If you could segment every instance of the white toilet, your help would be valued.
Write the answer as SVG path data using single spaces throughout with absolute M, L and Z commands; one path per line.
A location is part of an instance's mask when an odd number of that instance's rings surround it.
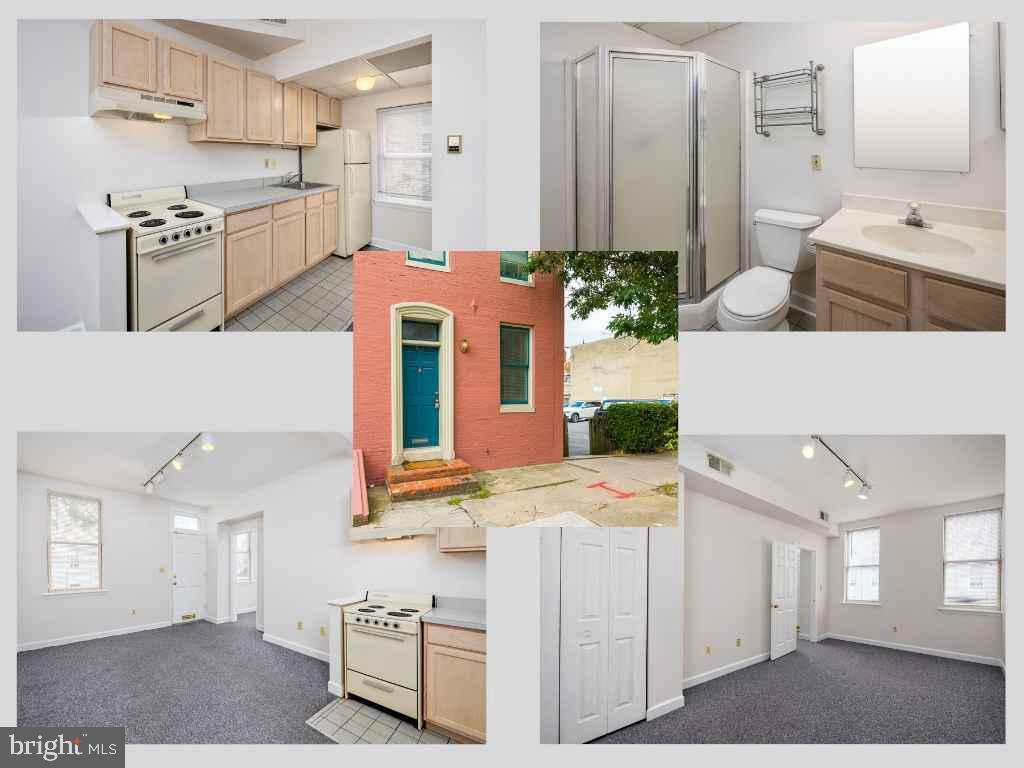
M 786 318 L 789 307 L 791 277 L 793 273 L 803 271 L 814 266 L 814 257 L 807 249 L 807 239 L 811 231 L 821 224 L 821 217 L 814 215 L 767 209 L 759 209 L 754 216 L 754 229 L 764 266 L 754 267 L 738 275 L 727 284 L 719 299 L 717 311 L 717 324 L 722 331 L 789 331 L 789 325 Z

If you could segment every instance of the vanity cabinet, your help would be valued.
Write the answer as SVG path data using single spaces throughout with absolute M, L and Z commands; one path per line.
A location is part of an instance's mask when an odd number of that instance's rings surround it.
M 158 88 L 158 43 L 156 35 L 133 25 L 118 21 L 103 20 L 93 25 L 91 41 L 94 63 L 93 84 L 122 87 L 144 92 L 156 92 Z
M 424 721 L 459 739 L 483 743 L 486 739 L 486 632 L 433 624 L 424 624 Z
M 1005 329 L 1005 292 L 971 284 L 921 270 L 900 267 L 877 260 L 819 245 L 817 249 L 816 280 L 817 329 L 821 331 L 888 331 L 961 330 L 1000 331 Z
M 486 543 L 487 539 L 486 528 L 476 527 L 445 527 L 437 529 L 436 539 L 438 551 L 443 553 L 477 551 L 486 551 Z
M 161 90 L 166 95 L 194 101 L 202 101 L 204 94 L 204 70 L 205 58 L 202 52 L 175 41 L 160 39 L 161 56 L 160 60 L 161 82 Z
M 235 314 L 256 301 L 271 288 L 273 248 L 273 235 L 270 206 L 227 216 L 225 222 L 225 276 L 224 285 L 225 317 Z

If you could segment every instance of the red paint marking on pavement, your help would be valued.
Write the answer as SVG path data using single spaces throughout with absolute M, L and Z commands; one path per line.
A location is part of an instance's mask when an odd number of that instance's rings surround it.
M 600 488 L 613 494 L 617 499 L 628 499 L 634 497 L 636 493 L 630 492 L 626 492 L 620 491 L 607 485 L 606 481 L 600 481 L 585 487 L 589 488 Z

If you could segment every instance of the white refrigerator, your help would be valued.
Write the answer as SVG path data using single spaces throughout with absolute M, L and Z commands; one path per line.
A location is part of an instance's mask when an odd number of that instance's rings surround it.
M 352 254 L 370 242 L 372 234 L 372 191 L 370 157 L 370 137 L 368 133 L 343 128 L 336 130 L 318 132 L 316 146 L 302 149 L 303 180 L 335 184 L 340 188 L 339 200 L 337 254 L 343 256 Z

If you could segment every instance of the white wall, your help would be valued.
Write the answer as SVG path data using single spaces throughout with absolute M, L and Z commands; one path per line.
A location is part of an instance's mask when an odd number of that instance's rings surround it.
M 90 330 L 99 327 L 99 265 L 85 257 L 95 236 L 78 214 L 77 205 L 83 202 L 105 202 L 109 192 L 172 185 L 193 184 L 280 175 L 297 168 L 297 151 L 267 147 L 188 143 L 186 126 L 88 117 L 90 20 L 19 20 L 18 25 L 18 326 L 19 330 L 55 330 L 82 321 Z M 155 22 L 139 21 L 138 25 L 233 61 L 246 60 Z M 264 169 L 264 158 L 277 159 L 276 169 Z
M 184 510 L 203 514 L 203 510 L 159 499 L 18 472 L 18 648 L 23 649 L 53 644 L 61 640 L 80 639 L 170 624 L 171 616 L 171 515 L 173 510 Z M 53 595 L 47 594 L 48 494 L 50 490 L 100 499 L 101 505 L 102 567 L 103 591 L 98 593 Z
M 765 73 L 782 71 L 806 65 L 808 59 L 826 65 L 822 75 L 822 107 L 824 136 L 814 136 L 807 126 L 773 129 L 769 138 L 750 135 L 749 195 L 751 211 L 766 207 L 816 213 L 827 219 L 840 208 L 840 194 L 844 192 L 1000 209 L 1006 209 L 1006 135 L 999 127 L 999 81 L 995 23 L 989 22 L 971 23 L 971 172 L 967 174 L 854 168 L 853 160 L 852 90 L 853 86 L 852 53 L 855 47 L 943 25 L 936 23 L 742 23 L 713 33 L 683 47 L 703 52 L 744 69 Z M 797 290 L 814 297 L 813 269 L 793 282 Z M 762 261 L 755 237 L 751 242 L 751 263 L 758 266 Z M 811 154 L 822 154 L 823 171 L 811 170 Z
M 258 580 L 260 576 L 258 569 L 259 563 L 259 544 L 255 520 L 230 526 L 232 552 L 236 551 L 234 537 L 238 534 L 248 532 L 253 534 L 252 543 L 253 548 L 251 553 L 253 566 L 257 568 L 256 575 L 256 580 L 234 583 L 234 597 L 235 601 L 234 608 L 236 613 L 242 613 L 256 610 L 258 601 Z
M 567 249 L 570 244 L 570 233 L 566 226 L 567 167 L 570 159 L 567 155 L 564 61 L 600 45 L 674 49 L 680 47 L 623 23 L 558 22 L 540 24 L 540 113 L 541 117 L 540 134 L 540 247 L 546 249 Z
M 374 197 L 372 234 L 374 244 L 384 248 L 406 250 L 405 245 L 430 250 L 432 246 L 431 227 L 432 212 L 431 208 L 376 202 L 378 162 L 377 164 L 378 136 L 377 110 L 385 108 L 427 103 L 431 102 L 431 84 L 344 99 L 341 104 L 343 127 L 368 133 L 371 138 L 371 153 L 374 176 L 372 180 Z M 433 140 L 438 141 L 439 137 L 435 136 Z
M 687 687 L 715 676 L 715 672 L 733 671 L 745 662 L 766 659 L 770 645 L 770 546 L 772 541 L 785 541 L 815 550 L 818 558 L 818 633 L 824 632 L 827 609 L 824 565 L 827 561 L 826 540 L 823 536 L 687 489 L 684 496 L 685 572 L 684 682 Z M 705 654 L 705 646 L 712 646 L 711 656 Z M 736 638 L 741 638 L 742 647 L 736 647 Z
M 1003 614 L 942 610 L 942 518 L 948 514 L 1003 506 L 1002 496 L 920 510 L 896 513 L 871 520 L 858 520 L 853 528 L 876 524 L 880 527 L 880 606 L 844 605 L 844 535 L 830 541 L 829 590 L 830 595 L 829 628 L 830 635 L 905 645 L 991 659 L 1004 660 Z
M 248 492 L 232 503 L 210 509 L 208 583 L 211 616 L 227 616 L 226 591 L 220 583 L 226 571 L 218 562 L 222 557 L 216 522 L 263 512 L 262 547 L 263 622 L 265 635 L 326 659 L 329 638 L 320 635 L 320 627 L 328 627 L 328 600 L 364 590 L 383 590 L 432 593 L 436 595 L 485 598 L 485 553 L 440 554 L 433 537 L 353 543 L 349 539 L 349 493 L 351 477 L 351 458 L 328 460 Z M 297 629 L 297 621 L 303 621 L 304 629 Z

